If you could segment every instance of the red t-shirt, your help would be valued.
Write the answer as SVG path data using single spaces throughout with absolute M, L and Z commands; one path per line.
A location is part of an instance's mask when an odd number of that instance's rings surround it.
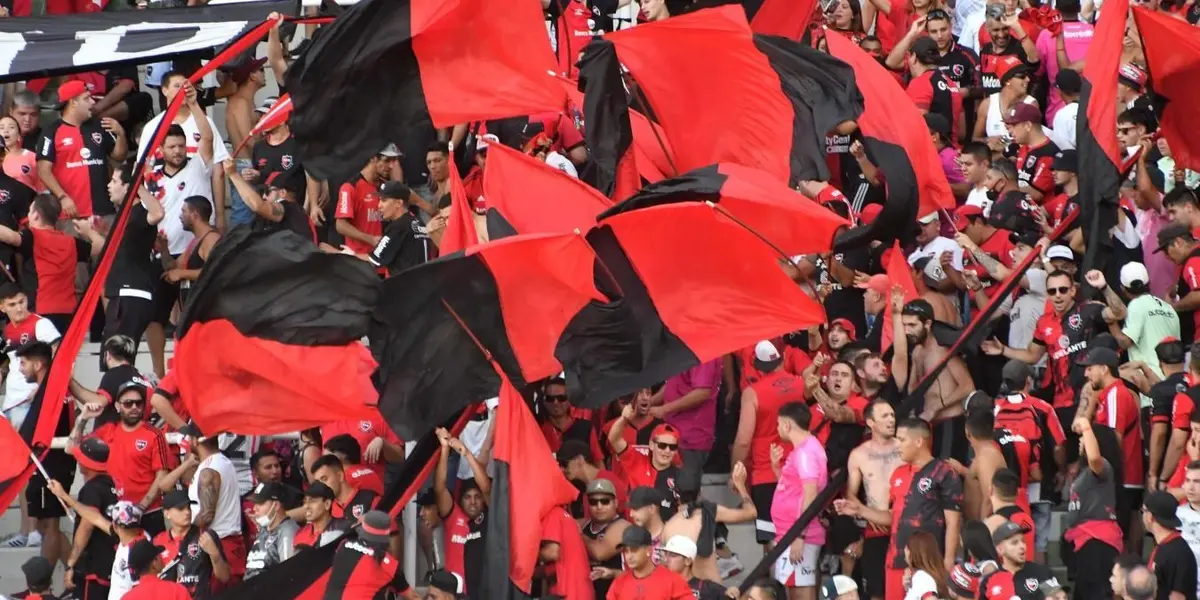
M 382 235 L 383 218 L 379 206 L 378 188 L 359 174 L 352 180 L 342 184 L 339 190 L 335 218 L 348 220 L 352 226 L 365 234 L 378 237 Z M 369 244 L 347 237 L 345 244 L 355 252 L 361 254 L 369 254 L 374 248 L 374 244 Z
M 631 571 L 624 571 L 614 580 L 607 596 L 607 600 L 691 600 L 695 598 L 687 582 L 679 575 L 660 565 L 656 565 L 650 575 L 644 578 L 639 578 Z
M 446 555 L 445 560 L 445 566 L 446 570 L 465 578 L 465 546 L 468 541 L 479 538 L 482 534 L 471 531 L 470 520 L 456 501 L 451 512 L 443 518 L 444 543 Z
M 752 485 L 768 484 L 778 481 L 770 461 L 771 445 L 776 444 L 781 445 L 788 454 L 791 450 L 791 445 L 779 437 L 777 420 L 779 408 L 790 402 L 804 401 L 805 393 L 804 380 L 782 370 L 778 370 L 750 385 L 757 397 L 757 406 L 753 436 L 750 442 L 749 459 L 750 481 Z
M 30 310 L 45 315 L 74 313 L 76 306 L 75 281 L 77 264 L 89 260 L 91 252 L 91 243 L 52 229 L 30 228 L 20 230 L 21 243 L 18 249 L 25 260 L 22 272 L 29 287 L 37 290 L 30 298 Z
M 909 17 L 912 11 L 910 3 L 906 0 L 898 0 L 891 3 L 891 11 L 887 15 L 881 11 L 877 12 L 875 34 L 879 39 L 883 48 L 884 55 L 890 53 L 892 49 L 905 35 L 910 25 Z
M 782 355 L 783 359 L 782 370 L 793 375 L 800 375 L 812 362 L 811 358 L 804 352 L 797 348 L 782 343 L 779 339 L 772 341 L 776 348 L 782 348 Z M 744 390 L 750 385 L 763 377 L 764 373 L 756 369 L 754 365 L 754 346 L 750 346 L 738 351 L 737 355 L 741 368 L 740 389 Z
M 591 597 L 594 592 L 590 576 L 589 556 L 578 525 L 566 510 L 559 506 L 550 511 L 543 521 L 542 541 L 559 544 L 559 558 L 554 564 L 555 582 L 549 593 L 565 598 L 580 598 Z
M 812 410 L 812 418 L 810 430 L 824 446 L 828 443 L 833 423 L 826 416 L 819 403 L 814 402 L 811 406 Z M 869 404 L 868 399 L 855 394 L 846 399 L 845 405 L 853 411 L 856 425 L 865 425 L 865 410 Z
M 1180 272 L 1180 280 L 1181 284 L 1178 291 L 1180 298 L 1193 291 L 1200 290 L 1200 249 L 1194 251 L 1186 260 Z M 1195 331 L 1200 332 L 1200 310 L 1192 311 L 1193 321 L 1195 325 Z
M 388 426 L 381 416 L 377 415 L 369 420 L 352 420 L 332 422 L 321 427 L 322 439 L 328 439 L 343 434 L 350 434 L 359 444 L 364 453 L 369 445 L 376 437 L 381 437 L 386 441 L 398 444 L 403 444 L 400 440 Z M 364 466 L 371 468 L 382 479 L 385 465 L 381 458 L 380 462 L 374 463 L 364 463 Z
M 1012 255 L 1015 245 L 1010 238 L 1010 233 L 1006 230 L 997 228 L 995 232 L 979 246 L 980 250 L 996 259 L 1007 267 L 1013 267 Z M 986 269 L 976 261 L 970 253 L 966 253 L 964 260 L 966 268 L 974 272 L 981 281 L 993 281 L 984 290 L 989 293 L 999 283 L 992 280 Z
M 110 451 L 107 467 L 109 475 L 113 478 L 119 499 L 136 503 L 140 503 L 146 495 L 160 470 L 169 471 L 175 466 L 163 432 L 142 422 L 131 431 L 127 431 L 118 423 L 108 423 L 92 434 L 107 444 Z M 154 510 L 162 504 L 159 498 L 146 510 Z
M 1140 402 L 1120 380 L 1116 380 L 1097 395 L 1098 406 L 1094 418 L 1095 423 L 1113 428 L 1122 446 L 1124 475 L 1124 483 L 1126 487 L 1143 487 L 1144 475 L 1142 464 L 1142 434 L 1140 424 Z
M 379 496 L 383 496 L 383 484 L 382 480 L 371 467 L 363 465 L 344 465 L 344 472 L 346 482 L 356 489 L 368 491 L 372 492 Z

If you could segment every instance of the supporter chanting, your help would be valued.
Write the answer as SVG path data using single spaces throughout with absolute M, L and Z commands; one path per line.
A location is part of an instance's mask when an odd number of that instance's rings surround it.
M 3 10 L 0 205 L 0 311 L 5 316 L 0 501 L 16 505 L 4 543 L 25 580 L 2 582 L 12 598 L 147 599 L 981 600 L 1200 600 L 1200 159 L 1189 101 L 1200 89 L 1200 6 L 1180 0 L 741 0 L 366 0 L 338 3 L 94 1 L 8 4 Z M 100 378 L 80 348 L 88 336 L 98 346 Z

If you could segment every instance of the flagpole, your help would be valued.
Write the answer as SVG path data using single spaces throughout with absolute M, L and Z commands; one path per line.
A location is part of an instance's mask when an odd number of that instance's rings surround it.
M 715 202 L 707 201 L 705 203 L 733 221 L 737 224 L 757 237 L 783 258 L 790 265 L 799 271 L 799 265 L 784 251 L 769 239 L 747 224 L 739 219 L 726 209 Z M 807 278 L 804 283 L 808 285 L 810 293 L 817 299 L 820 300 L 819 292 Z
M 37 457 L 35 452 L 31 451 L 29 456 L 36 468 L 44 479 L 48 482 L 52 479 L 51 478 L 45 469 L 43 464 Z M 74 523 L 75 519 L 70 510 L 62 499 L 55 496 L 56 500 L 60 503 L 66 513 L 67 517 Z
M 656 140 L 663 152 L 673 172 L 672 176 L 678 176 L 680 173 L 669 150 L 659 134 L 656 121 L 650 119 L 650 115 L 645 115 Z M 638 98 L 644 107 L 651 110 L 651 114 L 653 109 L 648 99 L 636 79 L 630 73 L 630 77 L 633 81 L 634 85 L 629 87 Z

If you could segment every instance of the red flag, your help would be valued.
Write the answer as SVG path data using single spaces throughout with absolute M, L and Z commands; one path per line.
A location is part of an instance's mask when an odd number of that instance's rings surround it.
M 629 69 L 669 139 L 677 169 L 682 172 L 721 162 L 730 162 L 757 167 L 786 182 L 791 173 L 793 107 L 782 91 L 779 77 L 764 54 L 757 49 L 742 7 L 729 4 L 604 35 L 615 45 L 622 64 Z
M 751 21 L 751 27 L 756 34 L 781 36 L 793 40 L 800 40 L 808 26 L 810 22 L 817 4 L 816 0 L 764 0 Z
M 1200 35 L 1196 27 L 1182 20 L 1135 5 L 1133 12 L 1141 37 L 1156 97 L 1168 101 L 1161 115 L 1160 128 L 1167 140 L 1177 168 L 1185 168 L 1200 172 L 1200 140 L 1196 139 L 1194 128 L 1196 123 L 1200 123 L 1200 109 L 1195 100 L 1200 94 Z
M 895 199 L 893 186 L 900 183 L 901 175 L 896 172 L 907 167 L 915 174 L 919 201 L 918 215 L 925 215 L 941 209 L 952 210 L 956 204 L 941 163 L 921 113 L 893 76 L 873 58 L 844 36 L 831 32 L 826 37 L 830 53 L 853 67 L 859 88 L 864 99 L 864 110 L 858 121 L 863 136 L 903 148 L 909 165 L 879 164 L 887 180 L 889 203 Z
M 0 481 L 8 481 L 19 477 L 30 465 L 30 457 L 31 451 L 25 442 L 7 419 L 0 419 Z
M 585 231 L 596 224 L 596 215 L 613 206 L 611 202 L 592 187 L 543 162 L 500 144 L 494 144 L 489 147 L 488 159 L 484 171 L 484 192 L 489 209 L 494 208 L 520 233 L 561 233 L 576 230 Z
M 479 241 L 474 217 L 475 213 L 472 203 L 467 197 L 463 183 L 456 167 L 452 164 L 450 168 L 450 182 L 451 208 L 446 227 L 439 245 L 439 255 L 443 256 L 477 245 Z
M 488 559 L 478 597 L 499 599 L 510 597 L 512 585 L 526 595 L 531 593 L 531 584 L 541 545 L 543 522 L 552 509 L 572 502 L 579 493 L 574 486 L 565 478 L 525 400 L 502 374 L 492 453 L 494 472 L 489 509 L 487 543 Z
M 257 135 L 270 130 L 286 122 L 292 111 L 292 104 L 290 96 L 284 92 L 254 126 L 249 135 Z
M 893 323 L 894 312 L 891 301 L 891 289 L 898 286 L 904 290 L 904 302 L 908 302 L 917 299 L 918 295 L 912 276 L 912 270 L 897 240 L 888 254 L 885 270 L 890 283 L 888 292 L 885 296 L 885 309 L 882 317 L 881 352 L 886 351 L 892 344 L 894 338 Z
M 666 135 L 661 126 L 653 123 L 641 113 L 631 110 L 630 118 L 634 141 L 633 149 L 639 176 L 649 183 L 655 183 L 663 179 L 676 174 L 669 157 L 673 155 Z

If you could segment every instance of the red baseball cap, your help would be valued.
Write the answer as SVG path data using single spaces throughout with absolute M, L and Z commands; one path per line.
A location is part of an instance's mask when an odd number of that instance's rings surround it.
M 859 216 L 860 221 L 864 224 L 870 224 L 876 219 L 884 207 L 880 204 L 868 204 L 860 211 Z
M 1009 78 L 1024 74 L 1028 74 L 1031 69 L 1026 63 L 1019 58 L 1013 55 L 1004 55 L 997 58 L 994 64 L 994 71 L 1002 86 Z
M 983 216 L 983 211 L 981 207 L 977 205 L 967 204 L 957 209 L 954 222 L 955 229 L 961 232 L 965 230 L 969 223 L 969 217 L 976 216 Z
M 58 89 L 58 102 L 63 105 L 70 100 L 83 94 L 89 93 L 86 83 L 80 80 L 70 80 L 62 84 Z
M 681 439 L 679 431 L 675 426 L 665 423 L 659 425 L 653 430 L 650 438 L 652 441 L 657 439 L 661 435 L 671 435 L 676 437 L 677 442 Z
M 1135 89 L 1140 90 L 1145 85 L 1147 78 L 1146 72 L 1139 66 L 1133 63 L 1125 63 L 1119 68 L 1118 75 L 1119 82 L 1123 83 Z
M 829 328 L 838 327 L 845 331 L 851 341 L 855 341 L 856 337 L 856 326 L 846 318 L 838 318 L 830 322 Z

